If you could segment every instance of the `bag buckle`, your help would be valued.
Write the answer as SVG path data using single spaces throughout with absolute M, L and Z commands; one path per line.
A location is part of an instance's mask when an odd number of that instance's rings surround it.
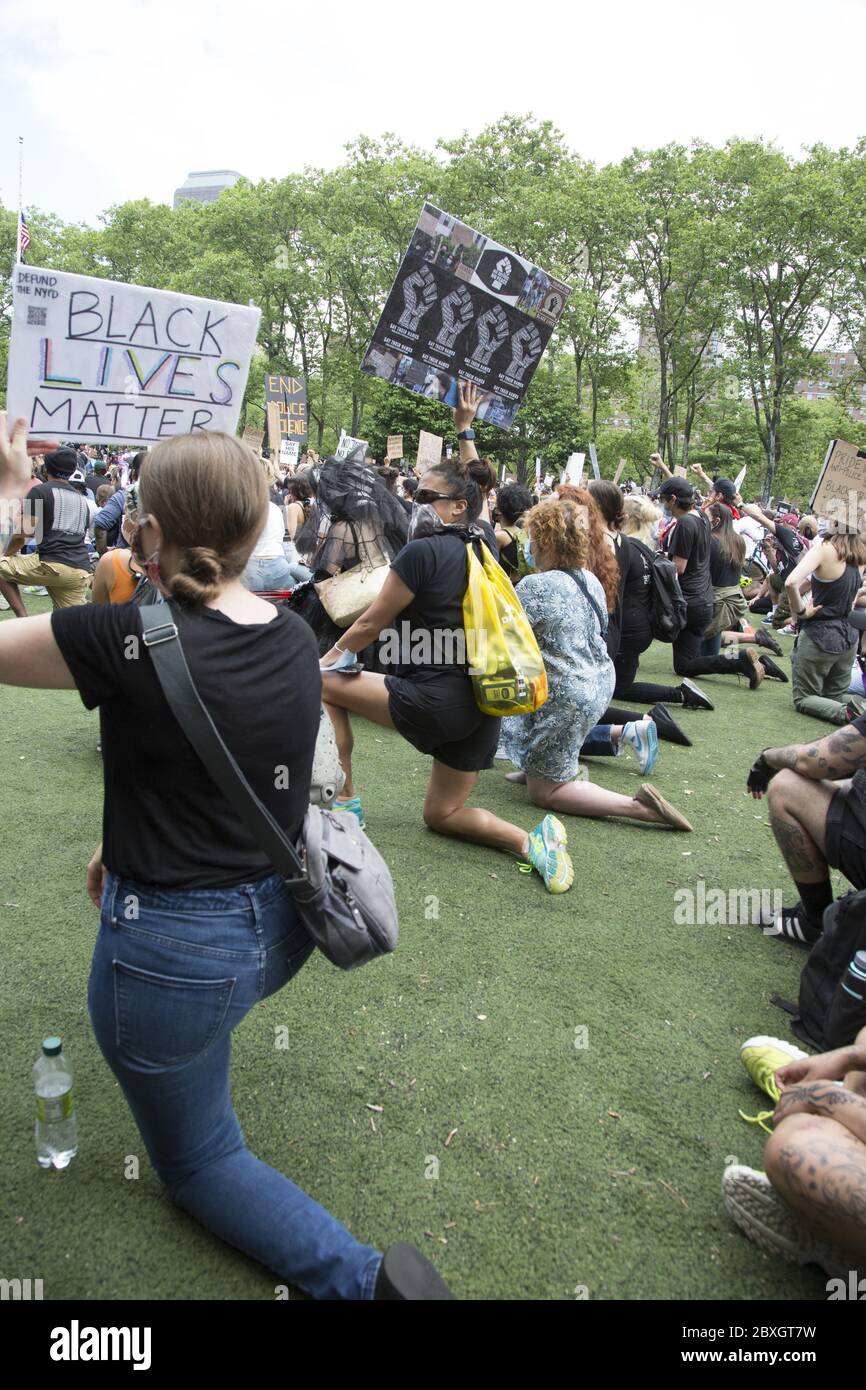
M 172 622 L 167 622 L 158 626 L 148 629 L 143 632 L 143 641 L 147 647 L 171 640 L 178 638 L 178 630 L 176 625 Z

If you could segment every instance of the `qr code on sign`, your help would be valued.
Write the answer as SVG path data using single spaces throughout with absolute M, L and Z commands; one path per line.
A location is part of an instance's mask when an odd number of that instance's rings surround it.
M 47 323 L 47 308 L 40 306 L 28 306 L 27 313 L 27 324 L 33 326 L 45 326 Z

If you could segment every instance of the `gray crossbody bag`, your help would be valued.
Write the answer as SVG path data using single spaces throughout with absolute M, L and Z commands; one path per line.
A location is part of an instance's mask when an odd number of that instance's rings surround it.
M 396 948 L 398 919 L 392 878 L 387 864 L 349 812 L 333 812 L 310 804 L 296 848 L 250 785 L 215 726 L 193 682 L 182 647 L 171 603 L 140 607 L 143 638 L 167 702 L 202 763 L 279 874 L 290 885 L 299 916 L 315 944 L 339 968 L 352 969 Z

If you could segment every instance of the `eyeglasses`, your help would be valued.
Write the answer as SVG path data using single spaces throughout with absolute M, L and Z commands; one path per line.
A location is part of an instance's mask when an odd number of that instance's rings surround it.
M 430 489 L 424 489 L 418 488 L 415 492 L 413 500 L 420 505 L 433 503 L 438 500 L 456 500 L 453 494 L 446 494 Z

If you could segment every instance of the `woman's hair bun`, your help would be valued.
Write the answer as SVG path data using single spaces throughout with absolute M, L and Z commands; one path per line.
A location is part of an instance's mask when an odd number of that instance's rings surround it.
M 200 605 L 217 596 L 224 577 L 224 567 L 219 554 L 211 548 L 199 546 L 189 548 L 184 552 L 180 567 L 170 582 L 170 593 L 179 603 L 187 605 Z

